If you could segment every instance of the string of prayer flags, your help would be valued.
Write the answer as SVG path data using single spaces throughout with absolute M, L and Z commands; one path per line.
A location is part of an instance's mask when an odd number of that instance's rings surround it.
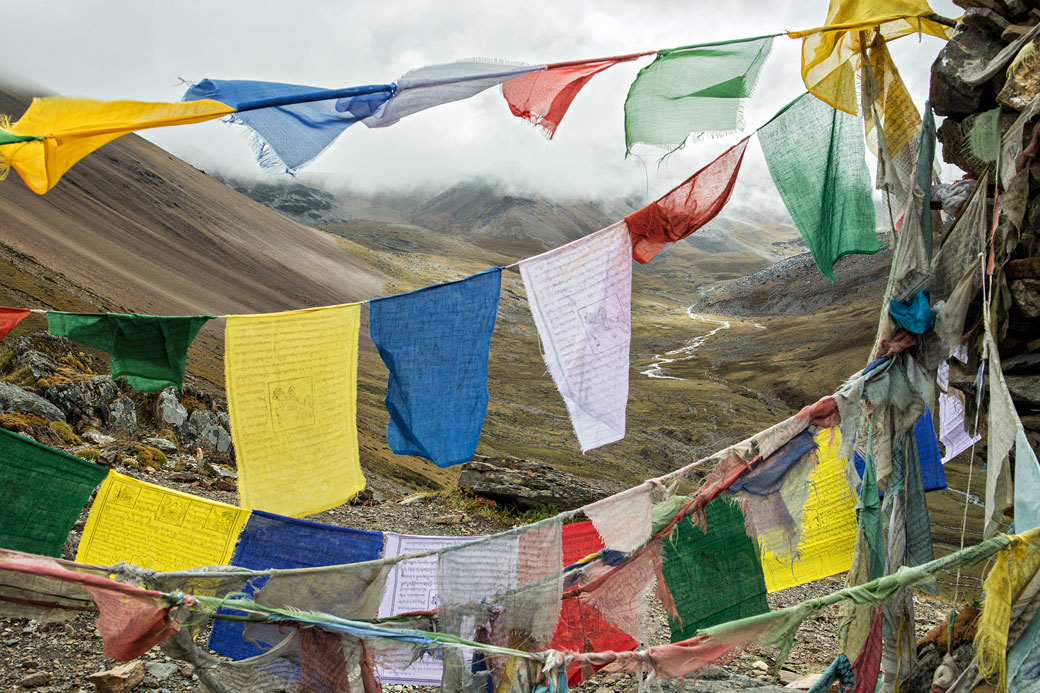
M 371 300 L 369 304 L 370 335 L 389 371 L 385 401 L 389 415 L 386 440 L 395 454 L 423 456 L 443 468 L 472 460 L 486 415 L 489 398 L 487 386 L 490 344 L 497 316 L 501 282 L 501 268 L 493 268 L 462 280 L 424 288 L 408 293 Z
M 641 69 L 629 90 L 625 105 L 626 152 L 630 153 L 634 145 L 640 142 L 672 151 L 682 147 L 690 135 L 708 132 L 721 134 L 743 130 L 743 101 L 753 92 L 763 65 L 771 49 L 773 36 L 768 36 L 720 43 L 705 44 L 659 52 L 653 63 Z
M 533 316 L 543 347 L 548 370 L 565 401 L 582 452 L 619 440 L 624 437 L 628 392 L 631 303 L 631 245 L 627 225 L 623 221 L 538 256 L 520 261 L 519 266 Z
M 806 87 L 810 93 L 834 108 L 853 115 L 858 113 L 856 99 L 856 73 L 862 65 L 861 59 L 864 37 L 861 32 L 867 32 L 866 41 L 875 32 L 888 41 L 911 34 L 926 34 L 944 39 L 953 34 L 951 29 L 929 18 L 934 12 L 925 0 L 831 0 L 823 27 L 789 33 L 790 38 L 803 38 L 801 72 Z
M 30 309 L 3 307 L 0 307 L 0 340 L 4 339 L 12 329 L 18 325 L 21 321 L 31 313 Z
M 790 104 L 757 132 L 771 175 L 790 215 L 810 250 L 821 273 L 833 282 L 833 265 L 836 260 L 850 254 L 873 254 L 883 247 L 875 232 L 875 212 L 871 196 L 871 184 L 865 161 L 865 146 L 857 119 L 834 109 L 811 95 L 803 95 Z
M 716 217 L 730 199 L 748 142 L 750 138 L 744 138 L 713 161 L 702 168 L 685 181 L 656 201 L 625 217 L 632 238 L 633 259 L 645 265 L 668 243 L 673 243 L 690 235 Z
M 841 446 L 841 435 L 837 427 L 823 430 L 814 436 L 817 461 L 805 485 L 808 492 L 801 515 L 800 535 L 794 554 L 782 555 L 763 547 L 761 561 L 766 586 L 770 593 L 849 570 L 856 538 L 856 495 L 845 477 L 846 460 L 837 456 Z
M 635 59 L 635 55 L 619 58 L 574 64 L 550 65 L 545 69 L 515 77 L 502 84 L 502 92 L 513 115 L 524 119 L 544 130 L 547 137 L 551 139 L 578 92 L 597 74 L 621 62 Z
M 135 391 L 143 393 L 158 391 L 170 386 L 182 389 L 188 349 L 200 329 L 212 316 L 162 316 L 106 313 L 96 314 L 48 311 L 48 329 L 51 334 L 65 337 L 112 354 L 111 373 L 113 377 L 124 376 Z
M 687 519 L 681 520 L 669 536 L 661 540 L 664 551 L 663 575 L 677 612 L 669 616 L 672 643 L 679 642 L 692 636 L 698 629 L 767 612 L 766 586 L 760 562 L 753 542 L 746 532 L 744 517 L 737 502 L 727 498 L 717 498 L 706 506 L 706 532 Z
M 229 415 L 238 464 L 241 506 L 297 517 L 312 514 L 340 505 L 364 488 L 365 481 L 360 467 L 356 423 L 357 351 L 361 306 L 351 304 L 267 314 L 228 316 L 225 334 L 225 365 Z M 285 479 L 297 479 L 298 483 L 287 484 Z
M 122 560 L 141 568 L 163 571 L 174 571 L 209 565 L 226 565 L 231 557 L 239 534 L 249 515 L 247 510 L 140 481 L 110 470 L 101 485 L 87 519 L 76 556 L 78 562 L 109 566 Z
M 6 430 L 0 429 L 0 508 L 0 547 L 50 556 L 60 556 L 69 533 L 94 489 L 106 477 L 107 469 Z
M 57 97 L 35 98 L 21 118 L 6 129 L 13 134 L 39 136 L 34 140 L 0 145 L 0 166 L 16 170 L 29 188 L 39 194 L 45 194 L 78 161 L 105 144 L 127 133 L 144 129 L 201 122 L 229 115 L 234 110 L 225 104 L 210 99 L 185 103 L 154 103 L 131 101 L 100 102 L 99 100 Z
M 342 527 L 285 517 L 253 510 L 241 534 L 231 565 L 256 570 L 305 568 L 370 561 L 378 558 L 383 546 L 383 533 Z M 261 654 L 265 649 L 243 638 L 244 626 L 242 622 L 216 619 L 210 636 L 209 647 L 217 653 L 239 660 Z M 247 582 L 242 592 L 250 598 L 267 583 L 267 576 L 259 576 Z M 266 644 L 271 647 L 284 638 Z
M 317 93 L 323 90 L 317 87 L 261 81 L 205 79 L 189 88 L 183 97 L 183 101 L 210 100 L 229 104 L 236 112 L 228 117 L 232 122 L 244 125 L 255 133 L 259 164 L 266 169 L 282 168 L 293 171 L 309 163 L 328 148 L 348 127 L 371 115 L 392 96 L 390 85 L 379 91 L 374 86 L 372 93 L 358 95 L 340 100 L 334 90 L 330 90 L 328 99 L 261 108 L 251 107 L 255 102 Z

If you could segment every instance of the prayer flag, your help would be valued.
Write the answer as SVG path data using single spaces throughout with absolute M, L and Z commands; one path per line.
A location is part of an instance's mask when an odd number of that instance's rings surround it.
M 930 409 L 926 405 L 924 411 L 914 424 L 914 441 L 920 466 L 924 491 L 928 492 L 946 489 L 947 485 L 943 463 L 939 454 L 938 441 Z M 854 458 L 854 466 L 861 479 L 864 473 L 865 463 L 864 458 L 856 451 Z M 885 497 L 881 492 L 880 497 Z
M 536 257 L 520 261 L 519 266 L 536 326 L 544 349 L 544 357 L 549 371 L 564 399 L 576 434 L 583 452 L 624 438 L 628 392 L 631 297 L 631 245 L 627 227 L 623 221 Z
M 331 89 L 329 99 L 239 111 L 241 107 L 257 100 L 312 94 L 323 91 L 317 87 L 269 82 L 242 80 L 217 80 L 205 79 L 189 88 L 183 97 L 184 101 L 208 99 L 225 103 L 238 111 L 229 117 L 230 121 L 251 128 L 258 138 L 257 145 L 259 163 L 265 168 L 283 167 L 291 172 L 309 163 L 328 148 L 345 129 L 362 119 L 369 116 L 391 97 L 389 90 L 339 99 Z
M 875 233 L 875 213 L 871 196 L 871 184 L 865 161 L 864 141 L 856 118 L 837 111 L 810 95 L 803 95 L 790 104 L 757 132 L 769 170 L 788 211 L 811 252 L 819 270 L 833 282 L 833 265 L 836 260 L 850 254 L 873 254 L 883 247 Z
M 824 26 L 787 34 L 793 38 L 803 38 L 801 71 L 804 83 L 811 93 L 834 108 L 854 115 L 858 112 L 856 102 L 856 72 L 861 66 L 861 32 L 866 32 L 868 40 L 875 31 L 888 41 L 910 34 L 921 33 L 945 39 L 952 35 L 952 29 L 928 18 L 935 13 L 925 0 L 831 0 Z
M 443 468 L 472 460 L 486 415 L 489 398 L 487 386 L 489 349 L 497 315 L 502 270 L 494 268 L 459 281 L 424 288 L 409 293 L 371 300 L 369 304 L 370 335 L 389 371 L 385 402 L 390 416 L 387 428 L 388 443 L 395 454 L 423 456 Z
M 32 312 L 28 309 L 0 307 L 0 340 L 6 337 L 10 331 Z
M 239 489 L 242 506 L 292 516 L 310 515 L 342 504 L 366 486 L 359 462 L 356 423 L 357 350 L 360 310 L 358 303 L 268 314 L 227 316 L 225 362 L 229 415 L 239 469 Z
M 845 477 L 846 459 L 837 457 L 841 444 L 841 435 L 836 427 L 820 431 L 814 438 L 817 445 L 817 462 L 807 481 L 808 493 L 801 516 L 800 538 L 794 555 L 782 556 L 767 550 L 762 550 L 761 563 L 768 591 L 774 592 L 849 570 L 856 538 L 856 495 Z
M 944 452 L 941 462 L 945 464 L 980 440 L 982 436 L 977 433 L 973 436 L 967 430 L 964 415 L 964 404 L 959 391 L 949 392 L 949 361 L 944 361 L 938 368 L 937 381 L 940 387 L 939 398 L 939 412 L 940 424 L 939 439 L 943 446 Z
M 48 327 L 51 334 L 62 336 L 112 354 L 111 371 L 113 377 L 125 376 L 135 391 L 143 393 L 158 391 L 172 385 L 182 390 L 188 349 L 200 329 L 212 316 L 161 316 L 105 313 L 95 314 L 48 311 Z
M 374 560 L 378 558 L 383 546 L 383 533 L 335 526 L 285 517 L 255 510 L 250 516 L 240 537 L 231 565 L 256 570 L 309 568 Z M 209 648 L 236 661 L 261 654 L 264 650 L 243 638 L 244 623 L 216 619 L 209 640 Z M 248 581 L 242 591 L 250 598 L 268 582 L 268 576 L 259 576 Z M 273 646 L 278 642 L 270 642 L 266 645 Z
M 201 566 L 226 565 L 231 558 L 239 532 L 250 514 L 247 510 L 161 487 L 110 471 L 101 485 L 87 519 L 76 557 L 77 562 L 101 565 L 110 565 L 123 561 L 142 568 L 160 571 L 178 571 Z
M 670 535 L 662 540 L 664 552 L 663 575 L 675 605 L 676 613 L 669 615 L 672 643 L 679 642 L 692 636 L 698 629 L 763 613 L 769 611 L 766 595 L 766 584 L 754 544 L 746 532 L 744 517 L 737 502 L 726 498 L 717 498 L 705 507 L 707 532 L 703 531 L 687 518 L 680 521 Z
M 545 130 L 547 137 L 551 139 L 576 95 L 595 75 L 619 63 L 620 58 L 586 63 L 552 66 L 516 77 L 502 84 L 502 92 L 513 115 L 524 119 Z
M 744 138 L 713 161 L 702 168 L 681 184 L 656 201 L 625 217 L 632 238 L 633 258 L 646 265 L 667 243 L 673 243 L 693 233 L 717 216 L 730 199 L 749 138 Z
M 885 149 L 893 158 L 910 144 L 922 121 L 921 117 L 893 61 L 884 38 L 875 34 L 874 40 L 868 49 L 867 54 L 871 70 L 869 74 L 873 79 L 872 89 L 876 89 L 876 93 L 865 92 L 864 111 L 866 133 L 869 137 L 873 129 L 880 123 Z M 866 96 L 873 96 L 873 103 L 866 103 Z M 930 174 L 931 159 L 928 162 Z M 930 136 L 934 139 L 934 130 Z
M 625 104 L 625 123 L 627 153 L 639 142 L 671 150 L 679 149 L 691 134 L 707 132 L 725 133 L 743 129 L 743 99 L 751 95 L 772 45 L 772 36 L 715 44 L 711 44 L 661 51 L 651 64 L 641 69 L 630 88 Z
M 0 547 L 50 556 L 60 556 L 69 533 L 94 489 L 105 478 L 107 469 L 0 428 L 0 509 Z
M 104 101 L 56 97 L 34 98 L 28 110 L 8 129 L 12 134 L 40 136 L 41 140 L 0 145 L 0 164 L 15 169 L 30 189 L 39 194 L 45 194 L 78 161 L 103 145 L 129 132 L 150 128 L 202 122 L 230 114 L 234 110 L 225 104 L 210 99 L 185 103 L 154 103 L 131 101 Z

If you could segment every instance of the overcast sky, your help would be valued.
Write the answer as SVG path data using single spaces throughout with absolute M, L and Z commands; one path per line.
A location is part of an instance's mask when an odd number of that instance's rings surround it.
M 214 0 L 157 3 L 138 0 L 39 0 L 8 5 L 3 16 L 9 29 L 0 45 L 0 63 L 5 69 L 61 94 L 106 99 L 178 101 L 186 88 L 177 81 L 210 78 L 278 81 L 331 88 L 392 81 L 408 69 L 471 57 L 489 57 L 534 64 L 604 56 L 807 28 L 823 24 L 827 9 L 825 0 L 686 0 L 682 2 L 616 0 L 484 2 L 448 0 L 361 2 L 334 0 L 221 2 Z M 416 186 L 442 187 L 466 179 L 498 180 L 522 192 L 596 198 L 633 195 L 653 198 L 680 182 L 741 136 L 693 142 L 658 166 L 659 151 L 647 149 L 641 158 L 625 157 L 623 106 L 627 88 L 647 58 L 599 73 L 578 95 L 552 141 L 510 112 L 498 89 L 412 116 L 389 128 L 374 130 L 355 124 L 301 174 L 300 181 L 367 191 Z M 174 154 L 209 172 L 263 178 L 242 128 L 213 122 L 141 133 Z M 778 36 L 754 97 L 747 103 L 746 122 L 753 129 L 803 90 L 799 72 L 800 41 Z M 937 38 L 909 36 L 890 45 L 898 66 L 919 108 L 926 97 L 930 65 L 942 44 Z M 758 145 L 753 139 L 734 201 L 744 205 L 776 203 Z M 936 12 L 953 18 L 962 12 L 949 0 L 932 0 Z

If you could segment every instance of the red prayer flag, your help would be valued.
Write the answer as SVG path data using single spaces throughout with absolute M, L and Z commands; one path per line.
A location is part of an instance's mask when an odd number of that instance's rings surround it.
M 4 307 L 0 306 L 0 341 L 31 312 L 29 309 Z
M 594 75 L 625 59 L 609 59 L 590 63 L 562 65 L 524 74 L 503 83 L 502 92 L 513 114 L 543 128 L 550 140 L 576 95 Z
M 607 622 L 599 611 L 592 606 L 577 599 L 563 599 L 560 616 L 551 644 L 552 649 L 580 652 L 611 650 L 620 652 L 634 649 L 639 644 L 631 636 Z M 563 566 L 571 565 L 583 558 L 604 548 L 603 542 L 591 521 L 563 525 L 562 532 Z M 568 669 L 568 685 L 575 685 L 583 679 L 587 668 L 591 672 L 593 668 L 576 664 Z
M 633 258 L 643 264 L 649 262 L 668 243 L 673 243 L 693 233 L 715 217 L 727 203 L 731 195 L 749 138 L 743 139 L 658 200 L 629 215 L 625 219 L 632 237 Z

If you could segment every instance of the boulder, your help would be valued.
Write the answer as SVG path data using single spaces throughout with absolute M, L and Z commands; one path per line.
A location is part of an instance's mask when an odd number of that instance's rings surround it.
M 997 100 L 1000 105 L 1014 111 L 1022 111 L 1030 104 L 1040 91 L 1040 55 L 1037 51 L 1040 47 L 1040 39 L 1034 39 L 1031 43 L 1032 52 L 1009 71 L 1007 81 L 997 96 Z M 1029 49 L 1029 44 L 1024 49 Z
M 524 509 L 530 509 L 546 506 L 554 507 L 560 510 L 574 509 L 609 495 L 606 491 L 582 480 L 541 463 L 510 457 L 493 457 L 475 456 L 473 460 L 462 465 L 458 483 L 459 487 L 503 505 Z
M 47 399 L 7 382 L 0 381 L 0 410 L 7 412 L 16 412 L 36 415 L 48 421 L 66 421 L 66 416 L 57 406 Z
M 227 453 L 231 447 L 231 438 L 226 428 L 222 426 L 218 413 L 204 409 L 197 409 L 191 413 L 186 425 L 182 428 L 181 437 L 182 445 L 188 448 L 200 448 L 205 452 Z
M 987 110 L 995 104 L 995 94 L 993 86 L 988 83 L 972 86 L 965 83 L 959 74 L 967 64 L 979 61 L 989 63 L 1005 45 L 1000 39 L 974 27 L 962 27 L 939 53 L 931 68 L 930 101 L 936 115 L 947 116 L 965 115 Z
M 1013 399 L 1017 402 L 1023 402 L 1028 404 L 1032 408 L 1040 407 L 1040 376 L 1030 375 L 1015 375 L 1005 377 L 1007 383 L 1008 389 Z
M 992 34 L 1001 35 L 1010 25 L 1009 20 L 1003 17 L 995 11 L 987 7 L 972 7 L 965 12 L 962 21 L 965 25 L 979 29 L 987 33 Z
M 108 405 L 108 415 L 106 425 L 106 429 L 122 438 L 130 439 L 135 437 L 137 433 L 137 419 L 135 405 L 129 397 L 122 397 Z
M 120 396 L 120 392 L 109 376 L 98 376 L 86 380 L 52 385 L 44 391 L 43 396 L 59 408 L 66 416 L 69 422 L 79 426 L 92 426 L 99 429 L 107 428 L 109 413 L 108 404 Z
M 116 438 L 105 435 L 95 429 L 89 429 L 81 435 L 82 438 L 97 445 L 106 445 L 115 442 Z
M 178 449 L 177 445 L 171 441 L 164 438 L 147 437 L 143 439 L 144 443 L 165 453 L 172 452 L 176 452 Z
M 160 428 L 170 428 L 179 433 L 188 421 L 188 413 L 186 408 L 180 403 L 177 388 L 170 386 L 161 391 L 158 396 L 156 406 L 156 418 L 159 423 Z
M 97 693 L 126 693 L 141 683 L 145 676 L 146 670 L 144 662 L 140 660 L 133 660 L 109 670 L 95 673 L 88 676 L 89 681 L 94 684 Z
M 1009 289 L 1015 306 L 1022 315 L 1031 320 L 1040 317 L 1040 279 L 1029 278 L 1012 280 L 1009 284 Z

